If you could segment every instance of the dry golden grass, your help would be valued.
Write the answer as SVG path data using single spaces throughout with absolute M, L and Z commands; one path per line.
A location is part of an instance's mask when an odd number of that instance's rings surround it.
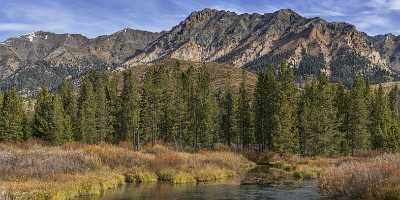
M 353 199 L 388 199 L 392 200 L 400 199 L 400 154 L 386 154 L 370 158 L 364 157 L 361 159 L 356 159 L 343 162 L 337 166 L 325 169 L 320 178 L 320 187 L 322 191 L 333 197 L 343 197 Z
M 124 182 L 124 177 L 116 173 L 104 171 L 98 171 L 94 173 L 87 173 L 76 175 L 70 175 L 66 174 L 46 179 L 40 179 L 18 180 L 0 182 L 0 188 L 8 192 L 4 195 L 4 199 L 17 200 L 29 200 L 33 199 L 42 200 L 66 200 L 72 197 L 87 195 L 98 197 L 105 193 L 108 190 L 115 189 L 121 186 Z
M 203 151 L 199 153 L 188 153 L 176 151 L 165 146 L 159 145 L 146 147 L 141 151 L 134 151 L 125 145 L 121 146 L 115 146 L 106 144 L 96 145 L 86 145 L 73 143 L 57 147 L 47 146 L 34 142 L 19 144 L 0 144 L 0 197 L 5 194 L 12 199 L 51 199 L 55 197 L 62 199 L 87 193 L 100 194 L 106 188 L 111 188 L 121 180 L 131 182 L 152 182 L 157 180 L 175 183 L 181 183 L 215 181 L 240 174 L 255 165 L 240 155 L 232 152 L 224 151 L 213 152 Z M 111 181 L 110 186 L 99 184 L 105 180 Z

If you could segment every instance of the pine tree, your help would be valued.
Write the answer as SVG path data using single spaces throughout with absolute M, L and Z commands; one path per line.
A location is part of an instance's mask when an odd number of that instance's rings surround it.
M 1 110 L 4 98 L 4 94 L 0 91 L 0 108 Z
M 53 138 L 51 134 L 51 109 L 52 111 L 51 104 L 51 98 L 48 92 L 48 90 L 46 86 L 42 86 L 40 92 L 37 97 L 37 101 L 35 105 L 35 109 L 32 126 L 33 132 L 33 136 L 42 140 L 49 142 L 51 142 Z
M 23 106 L 21 98 L 17 94 L 15 87 L 8 91 L 4 94 L 0 118 L 0 141 L 4 141 L 15 142 L 21 141 L 23 138 L 22 128 L 23 110 Z
M 234 127 L 234 103 L 233 96 L 230 86 L 231 88 L 229 81 L 228 81 L 223 97 L 221 104 L 220 113 L 221 117 L 220 122 L 220 127 L 222 134 L 223 140 L 226 145 L 231 146 L 234 138 L 233 125 Z
M 96 124 L 97 142 L 104 142 L 109 138 L 110 138 L 113 133 L 113 129 L 112 114 L 110 111 L 110 103 L 107 98 L 106 91 L 106 85 L 105 87 L 106 78 L 104 74 L 96 73 L 93 85 L 97 86 L 94 88 L 96 104 Z
M 76 97 L 74 91 L 74 87 L 71 81 L 72 80 L 64 79 L 61 83 L 56 92 L 59 96 L 61 99 L 65 116 L 64 117 L 64 121 L 65 135 L 69 135 L 67 136 L 72 138 L 66 140 L 70 140 L 73 139 L 74 133 L 78 132 L 77 121 L 77 102 Z
M 124 81 L 123 89 L 121 97 L 121 107 L 122 105 L 121 114 L 121 130 L 119 138 L 119 141 L 127 141 L 134 142 L 135 149 L 139 149 L 139 139 L 138 135 L 139 121 L 139 99 L 136 85 L 134 76 L 132 71 L 128 71 L 124 73 Z
M 334 99 L 335 95 L 334 87 L 329 84 L 325 75 L 321 74 L 317 83 L 313 82 L 311 86 L 307 86 L 300 101 L 299 108 L 299 124 L 300 148 L 302 155 L 312 155 L 310 156 L 332 154 L 336 152 L 335 140 L 338 133 L 337 130 L 337 122 L 336 118 L 337 114 L 336 106 L 334 104 Z
M 278 104 L 276 109 L 276 113 L 271 116 L 277 116 L 276 122 L 277 120 L 276 126 L 273 133 L 273 147 L 275 151 L 280 152 L 290 152 L 295 153 L 298 149 L 298 140 L 296 127 L 295 123 L 296 115 L 297 94 L 298 92 L 296 87 L 294 83 L 294 79 L 293 70 L 286 63 L 282 63 L 280 68 L 279 75 L 279 83 Z
M 34 136 L 47 142 L 54 145 L 58 145 L 72 140 L 72 134 L 70 130 L 66 128 L 66 115 L 64 111 L 63 103 L 61 98 L 59 94 L 51 95 L 48 92 L 47 87 L 42 87 L 42 88 L 37 98 L 37 102 L 35 106 L 35 110 L 33 118 L 32 126 L 33 134 Z M 27 126 L 26 129 L 30 129 Z
M 32 138 L 32 127 L 33 113 L 29 111 L 25 111 L 23 115 L 22 123 L 22 127 L 23 139 L 24 141 L 28 140 Z
M 62 144 L 68 141 L 71 141 L 72 137 L 73 136 L 66 132 L 64 119 L 65 115 L 61 98 L 57 94 L 52 96 L 51 97 L 51 101 L 49 117 L 49 132 L 45 135 L 48 135 L 48 140 L 51 144 L 58 145 Z
M 389 94 L 390 109 L 392 112 L 392 116 L 394 120 L 400 120 L 400 91 L 397 85 L 393 88 L 392 88 Z
M 76 136 L 76 139 L 84 143 L 93 144 L 98 142 L 97 139 L 98 137 L 96 131 L 96 102 L 92 83 L 89 78 L 85 78 L 82 83 L 81 87 L 80 96 L 78 102 L 78 131 Z
M 159 83 L 160 79 L 159 80 L 158 74 L 164 72 L 158 67 L 151 67 L 146 71 L 143 84 L 140 107 L 140 126 L 144 133 L 143 138 L 146 142 L 150 142 L 153 146 L 159 138 L 160 118 L 161 111 L 160 109 L 161 107 L 160 98 L 162 90 Z
M 370 132 L 371 134 L 370 138 L 371 142 L 371 147 L 374 149 L 382 149 L 387 146 L 388 141 L 388 137 L 391 130 L 392 121 L 391 120 L 391 114 L 389 108 L 389 102 L 387 97 L 381 84 L 376 91 L 372 102 L 371 115 L 370 120 L 371 128 Z
M 369 145 L 368 143 L 369 139 L 368 134 L 368 113 L 365 92 L 366 91 L 365 87 L 365 83 L 361 76 L 358 76 L 355 81 L 353 86 L 350 92 L 349 111 L 349 135 L 346 137 L 349 142 L 352 155 L 356 150 L 363 150 L 367 149 Z
M 350 104 L 349 106 L 350 99 L 349 95 L 344 86 L 344 85 L 340 84 L 337 88 L 336 93 L 335 104 L 337 111 L 337 117 L 336 115 L 338 126 L 338 134 L 339 134 L 335 139 L 336 146 L 338 147 L 337 151 L 342 154 L 346 154 L 345 155 L 350 153 L 350 146 L 349 141 L 345 139 L 349 134 L 349 114 Z
M 109 135 L 104 139 L 108 142 L 114 142 L 114 143 L 118 142 L 118 135 L 119 131 L 121 128 L 120 121 L 118 117 L 121 111 L 121 99 L 118 95 L 118 82 L 116 78 L 110 76 L 107 80 L 106 83 L 106 96 L 108 104 L 107 108 L 109 109 L 110 118 L 110 122 L 112 127 L 112 134 Z
M 160 138 L 163 142 L 170 143 L 175 141 L 175 131 L 174 131 L 176 120 L 176 109 L 174 108 L 174 104 L 175 84 L 172 76 L 169 71 L 164 69 L 160 74 L 159 72 L 159 78 L 158 87 L 161 88 L 159 99 L 160 109 L 160 115 L 159 134 Z
M 255 111 L 255 134 L 256 142 L 259 147 L 259 151 L 274 150 L 275 138 L 273 137 L 279 133 L 279 114 L 278 110 L 279 106 L 279 83 L 275 75 L 276 71 L 274 66 L 267 66 L 267 73 L 259 73 L 258 76 L 255 94 L 254 113 Z
M 397 85 L 390 91 L 389 96 L 390 107 L 391 113 L 392 123 L 387 140 L 388 140 L 387 147 L 389 150 L 394 151 L 398 151 L 400 148 L 400 90 L 399 90 Z
M 206 147 L 210 145 L 211 140 L 213 136 L 207 131 L 216 129 L 212 126 L 216 125 L 211 121 L 213 120 L 212 115 L 212 108 L 216 108 L 214 106 L 213 96 L 210 85 L 210 75 L 205 68 L 200 68 L 196 78 L 195 88 L 191 91 L 195 93 L 192 94 L 193 100 L 193 106 L 192 111 L 194 115 L 193 115 L 191 127 L 194 138 L 193 143 L 193 147 L 198 150 L 200 146 Z
M 254 118 L 255 124 L 255 142 L 258 146 L 258 150 L 260 151 L 264 151 L 265 147 L 265 138 L 266 134 L 263 132 L 266 131 L 266 125 L 265 116 L 266 112 L 265 105 L 266 107 L 265 100 L 266 102 L 265 96 L 264 81 L 265 83 L 264 76 L 265 78 L 264 73 L 259 72 L 257 75 L 257 81 L 254 95 L 254 112 L 255 120 Z
M 186 70 L 188 71 L 181 71 L 177 73 L 176 82 L 177 82 L 176 87 L 175 102 L 174 100 L 176 112 L 176 129 L 175 127 L 176 133 L 176 145 L 181 148 L 182 148 L 188 135 L 189 114 L 188 110 L 189 106 L 189 89 L 191 88 L 192 80 L 191 70 Z
M 246 86 L 246 74 L 247 73 L 243 72 L 239 90 L 239 97 L 237 103 L 238 110 L 237 115 L 237 119 L 239 128 L 240 141 L 243 149 L 247 148 L 252 142 L 253 138 L 252 134 L 251 133 L 251 115 L 250 106 L 249 101 L 250 103 L 249 96 Z

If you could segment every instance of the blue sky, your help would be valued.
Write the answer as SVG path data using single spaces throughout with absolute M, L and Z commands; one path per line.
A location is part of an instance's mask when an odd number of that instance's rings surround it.
M 358 29 L 366 32 L 371 35 L 382 34 L 389 32 L 400 35 L 400 0 L 229 0 L 122 0 L 0 0 L 0 41 L 29 32 L 40 30 L 61 33 L 81 33 L 89 37 L 107 34 L 117 31 L 125 27 L 153 31 L 168 30 L 182 20 L 193 11 L 205 8 L 213 8 L 234 11 L 239 13 L 252 12 L 262 13 L 271 12 L 284 8 L 291 8 L 303 16 L 312 17 L 319 16 L 330 21 L 345 21 L 356 25 Z

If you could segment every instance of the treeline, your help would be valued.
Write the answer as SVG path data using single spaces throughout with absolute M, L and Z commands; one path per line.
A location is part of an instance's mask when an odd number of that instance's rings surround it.
M 301 89 L 295 85 L 292 68 L 283 63 L 277 70 L 274 66 L 268 66 L 266 72 L 259 72 L 255 91 L 249 91 L 246 82 L 246 74 L 243 73 L 238 90 L 233 88 L 229 78 L 223 88 L 216 90 L 211 85 L 212 77 L 206 69 L 190 67 L 186 70 L 156 66 L 148 68 L 139 83 L 132 71 L 128 70 L 123 73 L 123 80 L 120 84 L 117 77 L 97 72 L 91 72 L 81 80 L 81 87 L 77 91 L 69 80 L 64 80 L 56 91 L 49 93 L 45 86 L 37 96 L 33 112 L 25 107 L 21 97 L 17 95 L 15 89 L 11 89 L 0 96 L 0 141 L 17 142 L 33 138 L 40 139 L 55 145 L 73 141 L 91 144 L 129 142 L 138 150 L 142 144 L 160 142 L 169 143 L 181 148 L 189 147 L 194 149 L 210 148 L 220 143 L 246 150 L 269 151 L 285 153 L 299 153 L 305 155 L 314 155 L 351 154 L 357 151 L 376 149 L 396 152 L 400 147 L 400 91 L 396 86 L 387 94 L 382 87 L 372 90 L 367 82 L 360 75 L 349 90 L 341 84 L 330 83 L 324 73 Z

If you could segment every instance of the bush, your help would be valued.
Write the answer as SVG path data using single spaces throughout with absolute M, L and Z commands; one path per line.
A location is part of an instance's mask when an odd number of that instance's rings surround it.
M 197 170 L 199 171 L 194 172 L 196 181 L 199 182 L 209 182 L 221 180 L 234 176 L 235 174 L 233 171 L 212 166 L 210 166 L 203 169 Z
M 354 160 L 345 162 L 338 166 L 329 168 L 322 173 L 319 181 L 321 190 L 331 196 L 341 196 L 356 199 L 398 199 L 400 195 L 399 189 L 400 181 L 400 154 L 384 154 L 386 155 L 378 156 L 373 158 L 361 160 Z
M 193 176 L 188 173 L 180 171 L 177 171 L 173 169 L 165 169 L 158 172 L 158 176 L 159 180 L 164 181 L 175 184 L 190 183 L 195 183 L 196 181 L 196 180 Z
M 126 182 L 133 183 L 145 183 L 156 182 L 157 180 L 157 175 L 154 173 L 145 169 L 139 168 L 135 168 L 128 171 L 128 172 L 124 174 L 126 179 Z

